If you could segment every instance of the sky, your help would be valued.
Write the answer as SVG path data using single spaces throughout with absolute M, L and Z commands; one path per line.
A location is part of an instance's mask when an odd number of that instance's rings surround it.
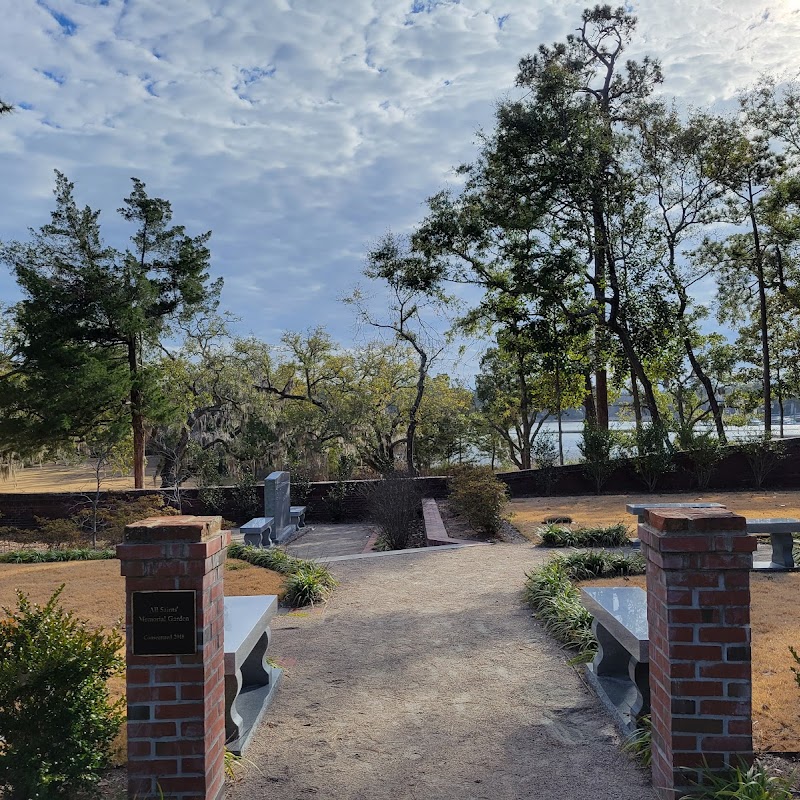
M 102 209 L 101 222 L 108 243 L 123 247 L 128 233 L 115 213 L 135 176 L 145 181 L 149 194 L 171 200 L 175 220 L 193 234 L 212 229 L 212 276 L 225 278 L 221 306 L 239 317 L 234 331 L 277 344 L 282 333 L 323 326 L 345 346 L 361 335 L 353 309 L 338 301 L 360 283 L 368 290 L 375 315 L 386 309 L 385 299 L 361 277 L 367 248 L 387 231 L 408 232 L 425 214 L 425 198 L 456 180 L 452 168 L 476 157 L 476 131 L 492 128 L 495 102 L 516 95 L 513 85 L 519 58 L 546 42 L 561 41 L 577 26 L 586 3 L 557 0 L 41 0 L 8 0 L 0 4 L 0 98 L 17 106 L 14 114 L 0 117 L 0 240 L 26 239 L 28 229 L 48 222 L 56 168 L 75 182 L 77 202 Z M 760 73 L 796 74 L 800 49 L 800 0 L 644 0 L 627 6 L 639 19 L 637 35 L 628 52 L 633 59 L 648 54 L 662 61 L 665 79 L 661 92 L 688 106 L 730 108 L 737 90 L 753 83 Z M 13 278 L 0 266 L 0 299 L 8 303 L 20 298 Z M 473 342 L 458 369 L 470 373 L 485 345 Z

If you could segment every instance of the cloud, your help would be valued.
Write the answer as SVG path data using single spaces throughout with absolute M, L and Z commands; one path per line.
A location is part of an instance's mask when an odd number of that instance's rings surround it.
M 114 214 L 134 175 L 145 180 L 151 193 L 172 200 L 176 220 L 195 232 L 212 228 L 213 272 L 226 278 L 222 304 L 242 317 L 240 329 L 276 342 L 281 331 L 326 324 L 334 337 L 346 342 L 352 334 L 352 312 L 335 301 L 359 280 L 367 245 L 390 228 L 403 232 L 423 216 L 423 200 L 452 178 L 452 166 L 475 157 L 476 130 L 491 127 L 495 100 L 511 93 L 518 59 L 541 44 L 563 39 L 577 25 L 584 3 L 511 0 L 355 0 L 334 4 L 303 0 L 50 0 L 46 3 L 8 3 L 0 36 L 0 97 L 17 105 L 18 112 L 0 121 L 0 185 L 4 186 L 0 239 L 24 238 L 27 227 L 44 223 L 51 207 L 52 169 L 62 169 L 76 182 L 79 201 L 102 208 L 108 238 L 122 245 L 126 233 Z M 652 55 L 662 60 L 666 79 L 663 91 L 697 107 L 726 101 L 763 71 L 782 72 L 795 66 L 800 17 L 789 2 L 655 0 L 631 4 L 641 23 L 630 56 Z M 0 273 L 0 290 L 8 300 L 16 296 L 12 279 Z

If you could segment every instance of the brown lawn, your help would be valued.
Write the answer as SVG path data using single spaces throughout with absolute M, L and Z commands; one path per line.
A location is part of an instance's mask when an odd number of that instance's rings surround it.
M 633 503 L 719 502 L 730 510 L 748 517 L 800 517 L 800 491 L 745 491 L 741 492 L 718 492 L 675 494 L 652 494 L 546 497 L 516 499 L 509 502 L 508 509 L 513 515 L 510 521 L 527 537 L 536 542 L 535 530 L 542 525 L 543 519 L 553 516 L 570 516 L 576 526 L 603 526 L 623 522 L 635 529 L 636 519 L 625 511 L 625 504 Z

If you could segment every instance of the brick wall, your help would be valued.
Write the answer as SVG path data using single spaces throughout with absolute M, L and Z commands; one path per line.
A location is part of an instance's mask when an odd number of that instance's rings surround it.
M 126 654 L 128 762 L 129 796 L 145 800 L 162 796 L 175 800 L 218 800 L 224 792 L 225 703 L 224 698 L 224 609 L 223 587 L 224 563 L 230 533 L 220 533 L 221 518 L 180 516 L 148 519 L 126 527 L 125 542 L 118 547 L 122 575 L 126 577 Z M 171 590 L 195 592 L 196 652 L 182 655 L 133 655 L 132 593 Z
M 647 563 L 647 605 L 649 641 L 653 771 L 654 785 L 662 800 L 673 800 L 700 775 L 696 769 L 707 766 L 713 770 L 752 760 L 750 612 L 749 574 L 756 538 L 745 533 L 746 519 L 723 509 L 649 510 L 646 523 L 639 524 L 639 536 Z

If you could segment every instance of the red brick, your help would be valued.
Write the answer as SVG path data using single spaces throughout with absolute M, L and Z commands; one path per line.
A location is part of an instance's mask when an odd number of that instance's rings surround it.
M 699 630 L 699 641 L 704 642 L 727 643 L 746 643 L 748 640 L 748 632 L 745 628 L 730 627 L 701 627 Z
M 751 665 L 747 662 L 737 662 L 733 663 L 722 663 L 702 665 L 699 666 L 699 677 L 704 678 L 719 678 L 740 679 L 749 680 L 751 675 Z
M 127 721 L 127 732 L 129 740 L 133 739 L 152 738 L 173 737 L 177 735 L 177 728 L 175 722 L 137 722 Z
M 150 701 L 175 701 L 177 698 L 176 686 L 129 686 L 126 693 L 128 703 L 142 703 Z
M 743 716 L 749 714 L 751 709 L 749 702 L 745 702 L 730 700 L 700 700 L 700 714 L 732 716 Z
M 752 741 L 751 737 L 745 736 L 730 736 L 709 736 L 703 737 L 702 746 L 704 750 L 727 752 L 752 752 Z
M 674 682 L 675 692 L 681 696 L 700 697 L 723 697 L 723 684 L 719 681 L 697 681 L 681 680 Z
M 185 720 L 189 720 L 202 719 L 204 715 L 204 707 L 202 703 L 191 703 L 178 703 L 161 705 L 156 707 L 155 712 L 156 719 L 160 720 L 164 719 Z
M 729 605 L 736 606 L 747 605 L 750 601 L 750 595 L 749 591 L 737 590 L 720 590 L 716 591 L 700 591 L 698 599 L 700 605 L 705 606 Z
M 158 759 L 148 758 L 147 760 L 141 761 L 129 761 L 127 768 L 128 774 L 134 776 L 155 776 L 175 774 L 179 765 L 176 759 Z
M 685 644 L 678 644 L 669 645 L 669 655 L 671 659 L 698 661 L 719 661 L 722 657 L 722 648 L 717 645 L 701 645 L 693 643 Z
M 184 740 L 160 741 L 155 743 L 155 751 L 157 756 L 195 756 L 202 751 L 202 742 L 195 739 L 193 740 Z

